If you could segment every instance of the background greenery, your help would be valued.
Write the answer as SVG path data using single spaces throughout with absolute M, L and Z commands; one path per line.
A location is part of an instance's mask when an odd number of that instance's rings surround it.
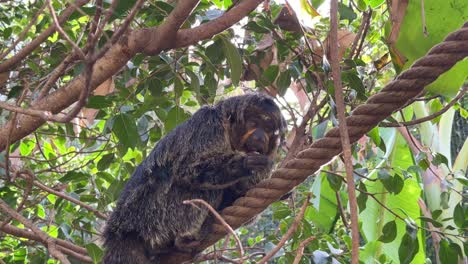
M 105 223 L 102 214 L 107 215 L 113 208 L 121 190 L 135 168 L 163 136 L 203 105 L 212 104 L 225 97 L 253 89 L 274 95 L 288 119 L 289 135 L 278 159 L 278 167 L 288 151 L 300 149 L 302 145 L 295 141 L 299 125 L 310 108 L 316 112 L 306 124 L 303 145 L 320 138 L 337 123 L 327 47 L 329 27 L 328 2 L 300 0 L 289 4 L 298 14 L 299 24 L 284 4 L 273 2 L 261 5 L 232 28 L 189 47 L 167 51 L 155 56 L 135 55 L 122 70 L 101 85 L 88 100 L 78 117 L 67 123 L 48 122 L 28 136 L 12 144 L 7 153 L 0 154 L 0 198 L 50 236 L 63 239 L 85 248 L 94 262 L 99 262 L 102 252 L 101 232 Z M 468 158 L 466 97 L 430 121 L 400 128 L 385 127 L 390 123 L 413 120 L 438 112 L 460 91 L 468 76 L 468 61 L 464 60 L 428 88 L 425 94 L 353 145 L 353 161 L 357 186 L 361 240 L 360 260 L 365 263 L 456 263 L 467 254 L 466 235 L 468 211 L 466 200 L 466 171 Z M 363 103 L 404 69 L 468 20 L 468 3 L 460 0 L 440 0 L 410 1 L 402 18 L 398 38 L 391 40 L 389 36 L 395 21 L 391 19 L 391 12 L 398 13 L 390 3 L 402 1 L 365 0 L 342 0 L 339 5 L 339 40 L 343 82 L 348 112 Z M 312 197 L 298 228 L 283 247 L 270 261 L 274 263 L 292 263 L 303 240 L 315 236 L 305 247 L 301 263 L 349 263 L 351 240 L 349 233 L 348 201 L 342 162 L 339 157 L 298 187 L 287 200 L 274 203 L 255 224 L 237 230 L 250 258 L 244 263 L 254 263 L 275 246 L 291 225 L 307 195 Z M 56 32 L 14 67 L 0 74 L 0 101 L 30 107 L 53 72 L 72 51 L 72 46 Z M 20 228 L 26 227 L 3 211 L 0 215 L 0 263 L 56 263 L 40 242 L 12 235 L 1 228 L 7 224 Z M 12 46 L 45 2 L 38 1 L 0 1 L 0 53 Z M 62 26 L 69 37 L 82 48 L 97 8 L 93 2 L 74 12 Z M 151 0 L 144 3 L 131 25 L 132 29 L 156 26 L 162 23 L 177 3 Z M 232 0 L 202 0 L 183 27 L 207 22 L 221 15 L 233 5 Z M 97 44 L 101 48 L 126 17 L 136 0 L 119 1 L 102 37 Z M 54 22 L 45 9 L 15 49 L 2 60 L 8 59 Z M 52 86 L 52 91 L 66 84 L 85 69 L 83 62 L 75 59 Z M 41 187 L 47 187 L 90 206 L 86 208 Z M 216 248 L 236 248 L 232 238 L 218 242 Z M 0 124 L 4 126 L 13 114 L 0 108 Z M 60 14 L 69 3 L 65 1 L 52 1 L 55 11 Z M 236 250 L 223 251 L 226 263 L 239 257 Z M 31 171 L 32 178 L 20 177 L 19 171 Z M 109 9 L 108 0 L 102 6 Z

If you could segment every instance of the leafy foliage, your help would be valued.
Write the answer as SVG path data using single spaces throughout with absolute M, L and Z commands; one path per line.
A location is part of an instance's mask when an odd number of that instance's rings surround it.
M 328 61 L 328 34 L 330 27 L 327 14 L 327 1 L 296 1 L 306 11 L 302 16 L 295 2 L 286 7 L 272 0 L 268 5 L 261 5 L 233 27 L 190 46 L 167 50 L 154 56 L 138 53 L 111 77 L 107 76 L 88 98 L 78 117 L 67 123 L 47 122 L 0 153 L 0 199 L 51 237 L 61 239 L 82 247 L 88 262 L 98 263 L 103 254 L 100 236 L 108 213 L 112 210 L 126 181 L 159 140 L 202 106 L 214 104 L 221 98 L 251 90 L 268 93 L 276 98 L 288 119 L 290 133 L 278 157 L 278 162 L 318 139 L 337 123 L 333 84 Z M 466 188 L 467 144 L 460 148 L 458 158 L 451 154 L 449 136 L 455 111 L 466 114 L 466 104 L 456 104 L 446 113 L 428 122 L 402 129 L 377 126 L 353 146 L 354 174 L 358 195 L 362 263 L 419 263 L 439 257 L 441 263 L 455 263 L 467 253 L 466 238 L 468 211 L 463 192 Z M 468 5 L 454 0 L 447 4 L 435 0 L 425 1 L 428 35 L 421 39 L 420 1 L 410 1 L 398 38 L 392 44 L 388 39 L 392 28 L 391 9 L 384 0 L 339 1 L 340 55 L 347 111 L 351 111 L 381 89 L 402 69 L 421 56 L 448 33 L 462 25 L 461 17 L 451 13 L 468 14 Z M 278 244 L 291 226 L 304 199 L 311 193 L 310 203 L 298 228 L 270 261 L 274 263 L 293 263 L 302 247 L 304 253 L 299 263 L 350 263 L 351 241 L 348 210 L 348 198 L 343 164 L 337 158 L 296 188 L 288 200 L 273 203 L 256 223 L 236 230 L 247 250 L 245 263 L 254 263 Z M 85 62 L 71 56 L 74 47 L 56 31 L 19 62 L 0 73 L 0 101 L 28 109 L 41 97 L 64 89 L 86 71 Z M 54 23 L 46 8 L 46 1 L 9 1 L 0 4 L 0 55 L 15 44 L 0 60 L 0 67 Z M 0 260 L 6 263 L 55 263 L 46 246 L 36 239 L 20 239 L 4 226 L 28 229 L 24 224 L 2 211 L 0 218 Z M 433 84 L 425 97 L 385 120 L 389 123 L 409 121 L 440 111 L 466 80 L 466 60 L 442 78 L 450 82 Z M 94 17 L 99 9 L 89 2 L 72 14 L 62 25 L 64 31 L 77 46 L 84 49 Z M 173 1 L 146 1 L 129 25 L 132 30 L 160 26 L 174 9 Z M 202 0 L 183 25 L 184 29 L 207 23 L 228 13 L 237 1 L 225 0 Z M 128 16 L 137 1 L 119 1 L 103 30 L 103 35 L 96 43 L 96 50 L 103 49 Z M 17 117 L 0 106 L 0 129 L 15 132 L 6 122 Z M 65 13 L 69 1 L 51 1 L 57 15 Z M 233 237 L 216 243 L 216 248 L 237 248 Z M 234 259 L 241 257 L 236 250 L 226 250 L 222 255 Z M 290 15 L 289 7 L 299 13 L 299 20 Z M 109 1 L 103 1 L 103 11 L 111 8 Z M 62 67 L 61 73 L 54 81 L 51 76 Z M 405 65 L 396 54 L 409 59 Z M 366 34 L 357 35 L 361 26 Z M 300 243 L 313 236 L 307 244 Z M 49 104 L 63 103 L 51 100 Z

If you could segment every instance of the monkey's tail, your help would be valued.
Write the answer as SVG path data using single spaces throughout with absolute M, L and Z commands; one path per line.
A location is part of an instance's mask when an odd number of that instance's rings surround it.
M 136 234 L 128 234 L 122 237 L 119 237 L 115 235 L 107 235 L 105 244 L 106 250 L 105 255 L 102 260 L 102 264 L 144 264 L 155 263 L 155 261 L 149 258 L 144 244 L 142 240 L 138 238 Z

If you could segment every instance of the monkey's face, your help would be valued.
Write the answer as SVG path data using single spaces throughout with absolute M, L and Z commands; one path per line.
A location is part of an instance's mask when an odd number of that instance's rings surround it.
M 248 107 L 244 112 L 243 122 L 239 123 L 231 124 L 231 143 L 234 149 L 248 153 L 257 153 L 269 156 L 275 154 L 276 151 L 281 141 L 284 137 L 285 127 L 285 122 L 278 107 L 272 102 L 266 102 L 259 105 Z

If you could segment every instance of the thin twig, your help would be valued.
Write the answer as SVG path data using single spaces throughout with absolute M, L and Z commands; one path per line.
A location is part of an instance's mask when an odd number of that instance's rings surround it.
M 290 238 L 293 235 L 303 218 L 308 205 L 309 205 L 310 195 L 311 194 L 308 194 L 301 208 L 299 213 L 295 218 L 293 222 L 288 230 L 282 237 L 276 246 L 261 259 L 258 263 L 259 264 L 264 264 L 272 258 L 284 245 Z
M 42 190 L 55 195 L 68 201 L 78 205 L 93 213 L 98 217 L 102 219 L 107 219 L 107 216 L 89 205 L 82 202 L 61 192 L 55 190 L 45 185 L 37 180 L 34 180 L 34 185 Z M 27 180 L 29 178 L 34 178 L 34 174 L 30 171 L 28 170 L 25 170 L 17 172 L 19 176 Z
M 72 46 L 74 50 L 83 61 L 85 59 L 85 55 L 81 49 L 81 48 L 78 47 L 76 43 L 73 42 L 70 38 L 65 32 L 61 26 L 59 21 L 57 17 L 51 2 L 50 0 L 46 0 L 47 2 L 48 7 L 51 14 L 57 30 L 62 37 L 71 45 L 73 45 Z
M 303 255 L 305 247 L 312 241 L 315 240 L 315 236 L 312 236 L 308 238 L 301 242 L 299 246 L 296 251 L 296 256 L 294 259 L 293 264 L 299 264 L 300 261 Z
M 40 14 L 42 14 L 46 6 L 45 2 L 41 7 L 35 14 L 34 16 L 26 27 L 20 34 L 18 37 L 7 50 L 0 54 L 0 60 L 4 59 L 18 44 L 20 42 L 24 39 L 31 28 L 36 22 Z
M 63 254 L 63 253 L 57 250 L 56 243 L 55 239 L 51 237 L 46 233 L 38 228 L 34 224 L 17 212 L 12 208 L 4 201 L 0 198 L 0 209 L 23 224 L 25 226 L 32 230 L 41 240 L 47 247 L 51 255 L 58 260 L 65 264 L 71 264 L 68 260 Z
M 456 97 L 448 103 L 440 110 L 434 113 L 422 118 L 409 121 L 397 122 L 399 123 L 391 122 L 382 122 L 379 126 L 386 127 L 397 127 L 410 126 L 418 124 L 425 122 L 430 121 L 446 112 L 447 111 L 465 95 L 468 89 L 468 85 L 467 87 L 463 87 L 462 89 Z

